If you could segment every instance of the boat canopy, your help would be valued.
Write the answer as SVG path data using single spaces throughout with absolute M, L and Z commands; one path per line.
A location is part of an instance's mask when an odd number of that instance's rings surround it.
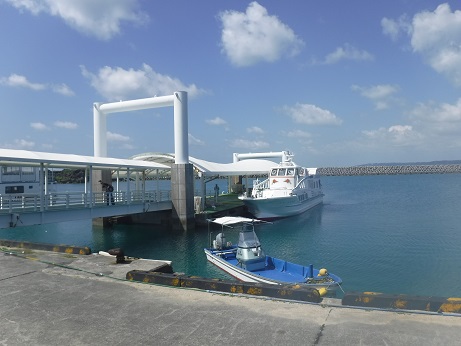
M 261 220 L 248 218 L 244 217 L 238 217 L 227 216 L 223 217 L 209 220 L 207 221 L 212 222 L 221 225 L 226 226 L 235 225 L 235 224 L 250 223 L 261 222 Z

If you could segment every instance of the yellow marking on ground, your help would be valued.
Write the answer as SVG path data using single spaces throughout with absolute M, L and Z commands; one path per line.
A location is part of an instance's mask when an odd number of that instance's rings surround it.
M 461 312 L 461 298 L 447 298 L 447 302 L 441 305 L 439 309 L 440 312 Z
M 253 295 L 260 295 L 262 293 L 262 289 L 260 288 L 255 287 L 251 287 L 249 288 L 247 293 Z
M 407 307 L 408 301 L 400 299 L 397 299 L 394 304 L 395 307 L 399 309 L 405 309 Z
M 243 293 L 243 289 L 242 286 L 231 286 L 230 290 L 232 294 L 233 293 Z
M 369 297 L 361 297 L 360 299 L 359 297 L 357 301 L 360 301 L 367 304 L 371 302 L 373 299 Z

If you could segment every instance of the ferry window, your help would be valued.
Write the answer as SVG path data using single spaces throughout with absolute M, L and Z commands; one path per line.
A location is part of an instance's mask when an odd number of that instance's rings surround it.
M 286 169 L 279 169 L 278 174 L 278 176 L 284 176 L 286 171 Z
M 2 167 L 2 174 L 5 175 L 19 175 L 19 167 Z
M 34 168 L 32 167 L 22 167 L 22 174 L 26 174 L 30 175 L 34 174 Z
M 24 186 L 9 186 L 5 187 L 5 194 L 20 193 L 24 193 Z
M 272 169 L 271 174 L 272 176 L 276 176 L 277 174 L 277 169 Z
M 294 170 L 292 169 L 288 169 L 287 171 L 287 175 L 294 175 Z

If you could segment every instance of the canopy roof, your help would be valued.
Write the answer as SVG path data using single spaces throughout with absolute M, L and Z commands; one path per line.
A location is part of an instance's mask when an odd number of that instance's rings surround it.
M 259 159 L 249 159 L 240 161 L 233 163 L 216 163 L 198 159 L 193 157 L 189 157 L 189 161 L 193 164 L 196 170 L 206 176 L 218 175 L 223 176 L 248 175 L 256 175 L 267 174 L 271 168 L 277 165 L 275 162 L 269 160 Z M 144 153 L 131 157 L 135 160 L 142 160 L 156 162 L 162 164 L 171 166 L 174 162 L 175 159 L 174 154 L 156 153 Z
M 95 169 L 108 169 L 126 171 L 128 167 L 133 171 L 141 171 L 146 170 L 150 171 L 157 170 L 169 171 L 176 160 L 174 154 L 156 153 L 148 153 L 136 155 L 130 159 L 123 159 L 103 157 L 84 156 L 78 155 L 40 152 L 10 149 L 0 149 L 0 165 L 39 166 L 44 163 L 48 168 L 70 168 L 91 167 Z M 232 163 L 219 163 L 211 162 L 190 157 L 189 160 L 194 165 L 194 169 L 205 176 L 225 176 L 248 175 L 260 175 L 267 174 L 272 167 L 277 166 L 275 162 L 263 159 L 247 159 Z
M 9 149 L 0 149 L 0 165 L 6 165 L 10 166 L 14 165 L 29 166 L 39 166 L 43 163 L 48 167 L 57 167 L 61 168 L 66 167 L 84 167 L 91 166 L 96 169 L 109 168 L 115 170 L 126 170 L 128 167 L 132 170 L 142 171 L 148 169 L 169 169 L 170 167 L 160 163 L 136 160 L 132 160 L 102 157 L 85 156 L 69 154 L 65 154 L 51 153 Z

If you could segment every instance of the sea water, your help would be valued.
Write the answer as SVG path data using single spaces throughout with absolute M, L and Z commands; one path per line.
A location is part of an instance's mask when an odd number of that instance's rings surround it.
M 312 264 L 318 268 L 324 267 L 342 278 L 344 291 L 368 291 L 399 294 L 452 297 L 461 297 L 461 174 L 446 174 L 442 175 L 404 175 L 321 177 L 325 195 L 323 204 L 303 214 L 257 226 L 256 230 L 266 254 L 304 265 Z M 208 227 L 186 232 L 177 232 L 153 226 L 117 224 L 110 228 L 103 228 L 92 225 L 91 220 L 79 221 L 0 230 L 0 239 L 26 240 L 35 242 L 87 246 L 94 252 L 120 247 L 130 256 L 156 259 L 173 260 L 174 271 L 206 277 L 231 278 L 206 260 L 203 250 L 209 243 Z M 227 191 L 227 180 L 215 180 L 221 191 Z M 64 185 L 60 190 L 83 190 L 82 186 Z M 238 235 L 226 232 L 227 240 L 235 242 Z

